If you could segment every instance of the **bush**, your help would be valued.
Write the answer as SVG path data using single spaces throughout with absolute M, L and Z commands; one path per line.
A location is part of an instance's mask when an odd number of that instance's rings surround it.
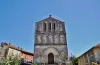
M 20 65 L 20 61 L 18 60 L 19 59 L 15 57 L 15 58 L 8 57 L 10 58 L 3 60 L 0 64 L 1 65 Z
M 93 65 L 99 65 L 97 63 L 93 62 L 90 63 Z

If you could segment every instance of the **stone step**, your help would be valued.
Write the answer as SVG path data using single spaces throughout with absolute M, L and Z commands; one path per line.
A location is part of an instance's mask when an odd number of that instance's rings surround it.
M 57 64 L 44 64 L 47 65 L 59 65 Z
M 50 65 L 58 65 L 56 64 L 47 64 Z
M 65 63 L 59 64 L 55 63 L 57 64 L 52 64 L 44 63 L 46 64 L 43 63 L 41 64 L 37 64 L 40 65 L 67 65 Z
M 45 64 L 48 65 L 58 65 L 56 64 Z

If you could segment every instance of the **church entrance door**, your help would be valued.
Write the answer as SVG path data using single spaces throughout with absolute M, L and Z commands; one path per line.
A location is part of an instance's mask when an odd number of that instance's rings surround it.
M 54 64 L 54 57 L 53 53 L 49 53 L 48 56 L 48 64 Z

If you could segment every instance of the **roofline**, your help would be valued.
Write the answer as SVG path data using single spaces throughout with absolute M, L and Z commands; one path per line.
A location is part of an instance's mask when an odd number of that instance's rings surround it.
M 34 57 L 34 53 L 33 53 L 23 50 L 22 49 L 15 46 L 10 43 L 4 42 L 3 43 L 5 44 L 10 48 L 17 50 L 21 52 L 22 52 L 33 55 Z
M 53 18 L 50 14 L 49 16 L 50 17 L 44 18 L 41 20 L 36 22 L 36 23 L 41 22 L 49 18 L 52 18 L 58 21 L 63 22 L 63 21 L 58 20 L 60 19 Z
M 94 48 L 94 45 L 92 48 L 88 49 L 89 50 L 85 52 L 78 57 L 79 58 L 88 52 Z
M 34 53 L 23 50 L 19 50 L 23 53 L 30 54 L 34 56 Z
M 100 46 L 94 46 L 87 51 L 82 54 L 77 58 L 79 58 L 91 50 L 95 48 L 96 48 L 100 47 Z

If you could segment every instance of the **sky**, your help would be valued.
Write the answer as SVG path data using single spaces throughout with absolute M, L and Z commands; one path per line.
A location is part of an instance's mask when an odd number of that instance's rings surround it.
M 23 49 L 28 51 L 33 52 L 34 46 L 34 27 L 35 22 L 36 22 L 43 19 L 48 17 L 50 15 L 55 18 L 64 22 L 65 22 L 66 28 L 67 44 L 69 55 L 72 54 L 78 56 L 79 56 L 89 49 L 93 46 L 99 43 L 100 41 L 100 6 L 100 0 L 0 0 L 0 42 L 7 42 L 12 44 L 18 47 L 24 48 Z

